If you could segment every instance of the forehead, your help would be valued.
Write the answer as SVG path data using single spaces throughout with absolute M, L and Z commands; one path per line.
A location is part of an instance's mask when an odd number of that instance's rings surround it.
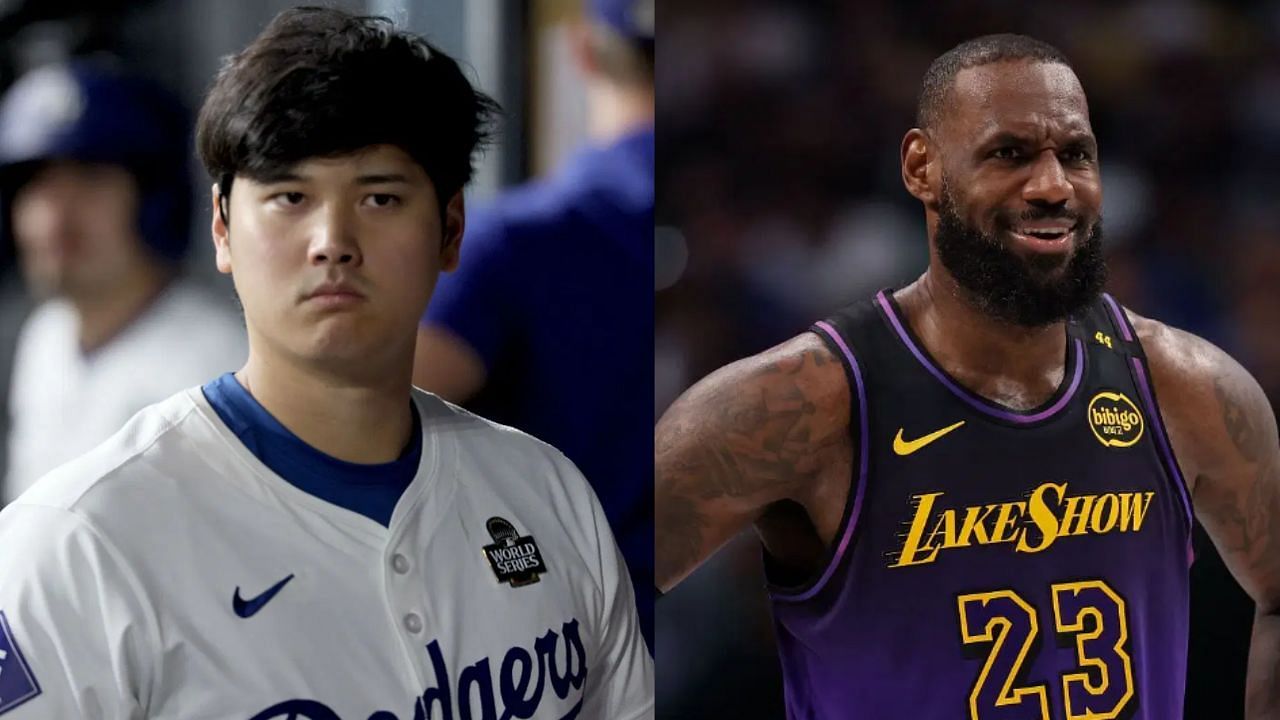
M 379 144 L 365 147 L 353 152 L 332 156 L 307 158 L 291 166 L 282 174 L 284 178 L 296 178 L 322 180 L 329 179 L 337 181 L 352 180 L 364 177 L 393 175 L 402 176 L 409 181 L 422 181 L 426 179 L 425 170 L 406 152 L 396 145 Z M 262 180 L 268 182 L 275 178 L 267 177 Z
M 945 113 L 945 124 L 960 135 L 956 139 L 977 140 L 998 132 L 1010 132 L 1040 136 L 1052 133 L 1091 133 L 1086 97 L 1077 77 L 1071 69 L 1061 64 L 1021 60 L 997 62 L 961 70 L 955 77 Z

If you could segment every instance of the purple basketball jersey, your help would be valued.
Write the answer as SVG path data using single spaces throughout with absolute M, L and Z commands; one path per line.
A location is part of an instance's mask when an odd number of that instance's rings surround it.
M 772 587 L 773 609 L 791 720 L 1084 720 L 1174 720 L 1181 718 L 1186 664 L 1191 514 L 1189 498 L 1158 413 L 1146 363 L 1132 327 L 1108 295 L 1068 323 L 1066 367 L 1060 388 L 1040 409 L 1014 412 L 967 391 L 927 354 L 886 291 L 872 302 L 854 306 L 812 328 L 845 363 L 854 406 L 852 434 L 857 458 L 843 523 L 826 567 L 804 587 Z

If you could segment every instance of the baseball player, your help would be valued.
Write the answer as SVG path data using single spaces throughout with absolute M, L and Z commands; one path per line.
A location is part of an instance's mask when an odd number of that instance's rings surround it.
M 12 234 L 18 248 L 26 287 L 42 302 L 24 324 L 16 348 L 9 403 L 13 426 L 8 436 L 9 460 L 0 499 L 10 502 L 44 473 L 100 444 L 140 409 L 177 391 L 243 364 L 247 352 L 243 326 L 229 298 L 220 298 L 178 273 L 191 239 L 188 118 L 177 101 L 152 82 L 103 61 L 79 60 L 32 70 L 11 87 L 0 104 L 0 234 Z
M 559 452 L 517 431 L 485 421 L 410 386 L 416 326 L 439 273 L 456 265 L 464 219 L 462 193 L 493 107 L 443 52 L 382 20 L 302 7 L 282 12 L 248 48 L 228 60 L 203 104 L 196 143 L 214 184 L 212 228 L 218 269 L 231 274 L 244 308 L 250 351 L 244 368 L 145 409 L 102 446 L 45 477 L 0 515 L 0 717 L 299 720 L 496 720 L 508 718 L 622 720 L 653 717 L 652 665 L 640 635 L 628 575 L 598 502 L 583 477 Z

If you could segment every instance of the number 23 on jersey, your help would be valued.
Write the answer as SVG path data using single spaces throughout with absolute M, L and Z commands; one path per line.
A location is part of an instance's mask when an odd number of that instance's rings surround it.
M 1123 599 L 1102 580 L 1055 583 L 1051 587 L 1053 626 L 1057 642 L 1074 646 L 1077 666 L 1061 674 L 1062 695 L 1066 720 L 1114 720 L 1131 704 L 1134 694 L 1132 662 L 1127 650 L 1129 638 L 1126 605 Z M 960 595 L 957 599 L 962 643 L 986 655 L 968 698 L 968 720 L 1051 720 L 1059 716 L 1051 712 L 1047 683 L 1027 684 L 1028 670 L 1046 639 L 1052 648 L 1055 638 L 1043 638 L 1036 609 L 1012 589 Z

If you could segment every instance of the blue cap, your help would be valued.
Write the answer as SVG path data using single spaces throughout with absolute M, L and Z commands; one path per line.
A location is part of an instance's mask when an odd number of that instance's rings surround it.
M 589 0 L 590 15 L 603 22 L 625 37 L 637 40 L 653 40 L 655 29 L 655 0 Z
M 0 99 L 0 206 L 7 206 L 23 174 L 18 169 L 43 161 L 62 159 L 124 166 L 138 178 L 141 193 L 139 221 L 142 238 L 161 258 L 175 262 L 183 256 L 190 242 L 189 123 L 181 102 L 153 82 L 105 61 L 78 59 L 65 64 L 46 66 L 29 72 L 12 85 Z M 10 233 L 8 210 L 0 208 L 0 236 Z

